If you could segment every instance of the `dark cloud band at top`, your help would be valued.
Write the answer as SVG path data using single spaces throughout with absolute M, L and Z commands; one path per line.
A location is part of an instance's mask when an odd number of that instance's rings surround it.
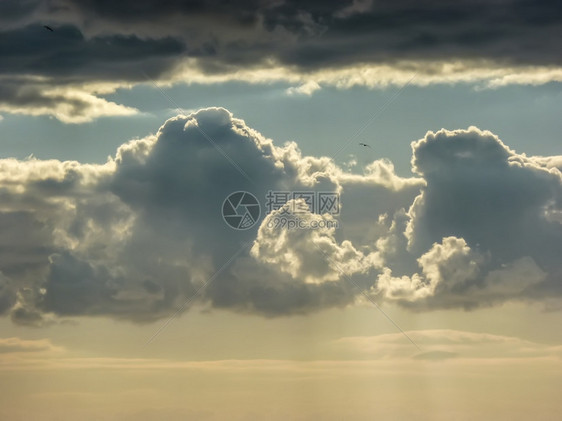
M 542 83 L 562 80 L 561 61 L 558 42 L 562 34 L 562 7 L 553 0 L 462 1 L 446 2 L 432 0 L 412 1 L 364 0 L 344 1 L 290 1 L 250 0 L 234 3 L 227 1 L 146 1 L 64 0 L 19 2 L 8 0 L 1 3 L 5 24 L 0 32 L 0 84 L 5 80 L 17 85 L 16 93 L 3 95 L 0 110 L 33 114 L 47 114 L 46 109 L 25 94 L 25 82 L 21 76 L 40 78 L 42 85 L 34 88 L 78 90 L 80 86 L 105 83 L 112 87 L 147 82 L 140 69 L 154 79 L 167 82 L 222 81 L 240 78 L 248 82 L 265 81 L 263 73 L 268 73 L 267 80 L 326 83 L 341 87 L 350 85 L 349 80 L 371 86 L 392 82 L 400 83 L 394 73 L 405 72 L 419 74 L 415 84 L 458 81 L 474 81 L 498 78 L 506 83 Z M 65 122 L 87 121 L 86 112 L 75 109 L 83 118 L 62 117 Z M 56 100 L 62 104 L 69 102 L 68 96 Z M 101 115 L 122 112 L 114 108 Z M 53 33 L 44 29 L 45 23 L 54 29 Z M 95 94 L 94 88 L 83 88 L 90 94 Z M 17 104 L 27 97 L 27 104 Z

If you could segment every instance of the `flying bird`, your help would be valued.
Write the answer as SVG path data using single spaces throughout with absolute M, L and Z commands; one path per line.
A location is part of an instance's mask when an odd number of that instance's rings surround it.
M 367 147 L 372 149 L 371 146 L 365 143 L 359 143 L 360 147 L 361 146 Z
M 52 31 L 50 32 L 54 32 L 54 29 L 47 25 L 42 26 L 47 30 Z

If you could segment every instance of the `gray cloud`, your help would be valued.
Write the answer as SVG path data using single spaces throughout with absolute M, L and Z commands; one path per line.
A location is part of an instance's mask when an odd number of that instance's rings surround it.
M 560 293 L 560 252 L 558 246 L 562 237 L 562 226 L 558 220 L 548 216 L 560 212 L 560 195 L 562 191 L 562 173 L 550 164 L 551 160 L 518 154 L 491 133 L 473 127 L 467 130 L 429 132 L 422 140 L 412 143 L 413 153 L 412 164 L 414 171 L 425 179 L 427 183 L 408 211 L 409 221 L 405 231 L 410 253 L 417 257 L 421 272 L 411 276 L 393 277 L 389 268 L 378 278 L 387 297 L 392 296 L 406 306 L 427 308 L 461 306 L 469 308 L 513 298 L 523 299 Z
M 152 79 L 182 81 L 225 80 L 242 77 L 241 73 L 258 69 L 270 70 L 270 78 L 298 82 L 317 90 L 323 81 L 344 87 L 353 76 L 369 86 L 390 82 L 401 83 L 407 79 L 389 76 L 394 73 L 419 74 L 415 83 L 430 83 L 439 81 L 493 79 L 494 83 L 541 83 L 561 79 L 557 41 L 560 37 L 562 9 L 554 0 L 462 1 L 444 3 L 435 0 L 411 1 L 284 1 L 248 0 L 234 4 L 228 1 L 127 1 L 83 0 L 23 1 L 6 0 L 0 7 L 0 17 L 4 22 L 0 37 L 0 79 L 4 85 L 0 107 L 3 111 L 49 114 L 47 103 L 57 102 L 71 108 L 61 120 L 67 122 L 82 122 L 93 109 L 68 93 L 83 90 L 103 102 L 102 94 L 91 85 L 105 83 L 105 91 L 130 84 L 146 82 L 145 71 Z M 44 89 L 66 89 L 66 94 L 40 95 L 41 85 L 31 85 L 22 76 L 40 78 Z M 366 75 L 353 66 L 384 66 Z M 99 115 L 122 115 L 124 110 L 115 107 Z M 317 72 L 332 72 L 345 69 L 346 75 L 321 76 Z M 55 27 L 55 32 L 47 32 L 43 27 L 44 23 Z M 243 80 L 254 81 L 261 79 L 247 75 Z M 536 76 L 537 66 L 541 66 L 542 77 Z
M 479 245 L 482 250 L 490 250 L 495 258 L 505 262 L 521 256 L 531 256 L 541 265 L 548 267 L 559 264 L 557 245 L 562 233 L 562 225 L 550 221 L 544 216 L 558 208 L 561 191 L 561 174 L 559 170 L 545 168 L 541 161 L 518 154 L 507 147 L 492 133 L 472 128 L 464 131 L 429 133 L 424 139 L 413 144 L 414 156 L 412 162 L 415 171 L 427 180 L 427 187 L 409 211 L 412 216 L 410 246 L 415 249 L 426 249 L 432 243 L 446 236 L 453 235 L 464 238 L 473 246 Z
M 254 64 L 273 56 L 282 63 L 305 67 L 332 67 L 343 64 L 377 61 L 391 61 L 403 58 L 417 59 L 452 58 L 482 58 L 539 64 L 559 64 L 555 40 L 560 31 L 561 9 L 557 2 L 550 0 L 471 1 L 465 0 L 445 4 L 436 0 L 359 2 L 345 1 L 288 1 L 278 2 L 250 0 L 233 4 L 227 1 L 110 2 L 103 0 L 65 0 L 57 2 L 62 8 L 51 9 L 52 18 L 73 16 L 75 25 L 94 32 L 96 27 L 116 34 L 147 33 L 157 34 L 161 37 L 172 34 L 186 41 L 189 51 L 196 52 L 190 45 L 207 45 L 209 56 L 219 62 Z M 206 31 L 197 25 L 196 20 L 206 23 Z
M 145 322 L 167 317 L 189 300 L 186 310 L 195 304 L 274 317 L 354 304 L 365 290 L 378 300 L 389 300 L 417 310 L 450 307 L 472 308 L 506 301 L 559 299 L 561 293 L 559 253 L 556 247 L 562 238 L 562 226 L 556 216 L 561 212 L 561 174 L 557 166 L 560 157 L 528 157 L 510 150 L 493 134 L 476 129 L 432 132 L 413 144 L 413 165 L 418 177 L 398 178 L 390 162 L 381 159 L 370 164 L 363 175 L 345 172 L 326 157 L 303 156 L 294 142 L 279 147 L 222 108 L 211 108 L 168 119 L 155 135 L 125 143 L 104 165 L 87 165 L 76 162 L 0 159 L 0 190 L 2 197 L 0 228 L 0 311 L 10 312 L 14 322 L 30 325 L 49 323 L 59 317 L 91 315 Z M 338 192 L 341 196 L 341 215 L 319 215 L 308 209 L 298 216 L 307 223 L 338 221 L 340 228 L 319 225 L 316 229 L 289 230 L 269 224 L 282 210 L 265 216 L 265 200 L 268 190 Z M 242 190 L 252 192 L 262 204 L 262 216 L 257 225 L 246 231 L 236 231 L 227 226 L 220 215 L 223 201 L 230 193 Z
M 10 280 L 3 275 L 0 279 L 0 314 L 4 314 L 12 308 L 16 302 L 16 291 L 12 286 Z
M 54 32 L 47 32 L 39 23 L 3 32 L 0 38 L 0 49 L 3 59 L 0 65 L 0 73 L 4 75 L 21 75 L 22 71 L 30 75 L 55 78 L 59 81 L 71 82 L 98 81 L 136 81 L 146 79 L 138 70 L 138 64 L 142 63 L 144 69 L 157 74 L 170 66 L 175 58 L 180 57 L 185 51 L 184 43 L 179 40 L 168 37 L 156 39 L 142 39 L 135 35 L 110 34 L 87 38 L 76 26 L 68 25 L 58 26 Z
M 65 123 L 82 123 L 92 121 L 97 118 L 105 116 L 126 116 L 135 114 L 139 111 L 134 108 L 123 106 L 96 96 L 87 89 L 67 86 L 53 86 L 50 80 L 36 80 L 32 78 L 5 78 L 0 84 L 0 110 L 16 114 L 41 115 L 51 115 Z
M 25 22 L 33 18 L 41 3 L 41 0 L 7 0 L 0 2 L 0 20 L 4 27 L 11 27 L 21 25 Z

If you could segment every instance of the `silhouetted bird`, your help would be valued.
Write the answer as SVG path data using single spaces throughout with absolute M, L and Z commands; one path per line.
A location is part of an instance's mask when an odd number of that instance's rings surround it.
M 43 27 L 48 30 L 52 32 L 54 32 L 54 31 L 50 26 L 44 25 Z
M 359 143 L 360 146 L 368 147 L 372 149 L 371 146 L 365 143 Z

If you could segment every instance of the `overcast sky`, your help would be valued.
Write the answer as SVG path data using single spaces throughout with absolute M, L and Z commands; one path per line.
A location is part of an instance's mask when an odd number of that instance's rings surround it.
M 553 0 L 412 1 L 406 0 L 301 1 L 283 0 L 212 1 L 0 0 L 0 418 L 14 420 L 133 420 L 312 419 L 551 420 L 562 410 L 558 394 L 562 373 L 562 153 L 560 145 L 562 97 L 562 8 Z M 258 218 L 251 214 L 248 230 L 229 226 L 227 197 L 241 215 L 248 209 L 237 192 L 249 192 L 261 206 Z M 319 211 L 321 194 L 339 198 L 338 211 Z M 268 210 L 270 192 L 299 193 Z M 314 203 L 298 199 L 298 194 L 316 198 Z M 298 228 L 278 223 L 299 220 Z

